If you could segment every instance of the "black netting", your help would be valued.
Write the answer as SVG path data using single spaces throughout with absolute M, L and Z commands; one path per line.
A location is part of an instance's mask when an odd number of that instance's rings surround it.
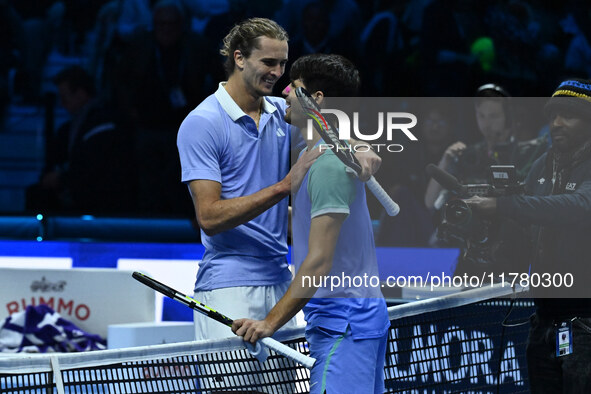
M 525 351 L 525 347 L 529 325 L 525 324 L 512 327 L 504 327 L 502 323 L 510 307 L 510 300 L 492 300 L 455 308 L 432 312 L 393 321 L 389 335 L 385 371 L 387 392 L 408 392 L 412 390 L 422 393 L 446 393 L 485 392 L 513 393 L 529 391 Z M 534 311 L 530 302 L 519 301 L 513 307 L 510 319 L 524 321 Z
M 529 392 L 525 352 L 528 324 L 505 328 L 502 323 L 510 307 L 510 300 L 485 300 L 469 305 L 435 311 L 393 320 L 389 335 L 385 369 L 386 386 L 387 392 L 450 393 L 481 392 L 486 393 L 508 393 Z M 271 351 L 270 356 L 263 365 L 253 358 L 247 350 L 241 349 L 147 360 L 125 362 L 63 370 L 61 375 L 65 393 L 190 393 L 236 391 L 278 393 L 308 393 L 309 370 Z M 57 393 L 55 380 L 51 372 L 38 373 L 0 374 L 0 393 Z M 534 310 L 529 301 L 517 301 L 513 306 L 511 320 L 525 320 Z M 302 353 L 309 354 L 304 337 L 284 343 Z

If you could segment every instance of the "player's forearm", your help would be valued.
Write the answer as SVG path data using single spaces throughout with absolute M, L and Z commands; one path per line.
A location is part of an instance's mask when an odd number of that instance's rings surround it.
M 302 264 L 285 294 L 269 313 L 265 320 L 275 331 L 281 327 L 297 314 L 307 303 L 313 297 L 317 290 L 316 284 L 321 283 L 321 279 L 328 275 L 332 267 L 332 255 L 327 254 L 315 256 L 308 255 Z
M 236 227 L 253 219 L 282 200 L 290 194 L 292 185 L 284 180 L 251 195 L 224 200 L 222 199 L 206 204 L 201 207 L 196 207 L 197 217 L 200 226 L 207 235 L 213 235 Z

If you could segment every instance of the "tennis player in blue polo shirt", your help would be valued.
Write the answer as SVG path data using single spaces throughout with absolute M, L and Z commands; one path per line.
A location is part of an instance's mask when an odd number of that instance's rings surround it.
M 265 316 L 272 306 L 285 292 L 291 279 L 286 257 L 287 245 L 288 196 L 294 181 L 298 183 L 315 157 L 299 161 L 290 172 L 291 127 L 284 121 L 285 99 L 271 97 L 273 86 L 284 72 L 288 54 L 287 33 L 273 21 L 255 17 L 235 26 L 225 38 L 223 53 L 227 58 L 225 66 L 229 77 L 227 82 L 220 83 L 218 90 L 206 99 L 186 117 L 179 129 L 177 140 L 182 170 L 182 181 L 188 184 L 194 203 L 205 252 L 199 267 L 195 288 L 195 298 L 228 316 Z M 195 318 L 196 340 L 228 337 L 232 334 L 217 322 L 199 317 Z
M 323 287 L 321 278 L 341 277 L 360 278 L 378 276 L 378 270 L 371 221 L 366 203 L 365 186 L 360 180 L 346 171 L 346 166 L 330 151 L 326 151 L 311 167 L 300 186 L 295 189 L 293 212 L 293 259 L 298 271 L 287 292 L 263 320 L 237 319 L 231 330 L 253 343 L 260 338 L 271 335 L 303 308 L 307 323 L 306 334 L 311 354 L 317 361 L 311 372 L 310 393 L 384 393 L 384 365 L 388 331 L 390 324 L 385 302 L 379 288 L 342 285 L 331 289 L 331 280 Z M 284 91 L 288 104 L 297 100 L 293 91 L 300 86 L 306 88 L 320 105 L 328 97 L 355 96 L 359 87 L 359 74 L 352 63 L 340 55 L 318 55 L 303 56 L 294 63 L 290 72 L 291 85 Z M 315 131 L 314 138 L 307 142 L 307 152 L 318 150 L 322 141 Z M 288 108 L 287 117 L 293 124 L 300 125 L 296 118 L 303 116 Z

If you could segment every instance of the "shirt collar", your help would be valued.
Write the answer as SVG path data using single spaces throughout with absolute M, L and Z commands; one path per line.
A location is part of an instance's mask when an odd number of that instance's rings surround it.
M 230 117 L 233 122 L 244 116 L 247 116 L 244 111 L 240 108 L 226 90 L 225 87 L 226 82 L 220 82 L 217 90 L 214 94 L 220 104 L 224 110 Z M 272 113 L 278 109 L 272 104 L 264 97 L 263 100 L 263 111 L 267 113 Z

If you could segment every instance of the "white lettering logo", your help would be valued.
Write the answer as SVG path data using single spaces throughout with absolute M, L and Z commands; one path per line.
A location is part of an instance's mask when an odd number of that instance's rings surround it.
M 386 112 L 386 136 L 387 140 L 393 140 L 393 131 L 398 130 L 403 132 L 409 140 L 414 141 L 418 140 L 416 136 L 409 130 L 417 125 L 417 119 L 415 115 L 411 113 L 401 112 Z M 378 130 L 372 134 L 363 134 L 359 129 L 359 112 L 353 112 L 353 130 L 354 138 L 364 141 L 373 141 L 378 139 L 384 134 L 384 112 L 378 112 Z M 348 115 L 343 111 L 335 109 L 322 109 L 321 114 L 331 114 L 335 115 L 338 121 L 338 137 L 342 140 L 350 140 L 352 136 L 351 131 L 351 123 Z M 312 120 L 308 119 L 308 138 L 311 139 L 311 132 Z M 393 119 L 408 119 L 409 123 L 395 123 Z M 325 118 L 320 119 L 315 119 L 317 123 L 326 123 Z
M 566 190 L 569 191 L 575 191 L 576 185 L 576 183 L 567 183 L 566 186 Z
M 516 386 L 524 386 L 524 381 L 513 341 L 509 340 L 503 346 L 503 354 L 493 357 L 494 348 L 492 339 L 485 332 L 465 330 L 458 326 L 450 326 L 442 335 L 436 325 L 429 325 L 424 332 L 420 325 L 415 325 L 412 330 L 413 334 L 410 344 L 410 356 L 400 356 L 408 353 L 405 348 L 404 352 L 399 347 L 405 336 L 399 334 L 399 328 L 393 328 L 391 332 L 393 340 L 388 342 L 389 350 L 387 357 L 386 379 L 422 383 L 432 381 L 437 383 L 442 382 L 458 383 L 462 382 L 476 384 L 483 380 L 489 385 L 505 384 L 510 382 Z M 400 362 L 399 358 L 409 357 L 408 362 Z M 495 358 L 500 356 L 500 360 Z
M 504 172 L 493 172 L 493 178 L 496 179 L 509 179 L 509 177 L 508 173 Z

